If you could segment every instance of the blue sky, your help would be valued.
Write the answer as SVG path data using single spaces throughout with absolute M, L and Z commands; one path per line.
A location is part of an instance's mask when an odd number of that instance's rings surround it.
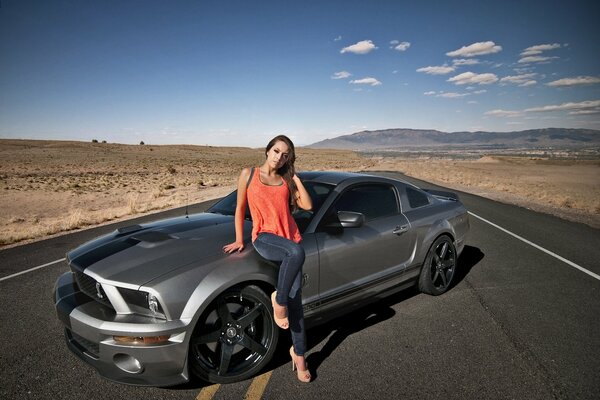
M 121 143 L 194 144 L 262 147 L 274 134 L 288 134 L 298 146 L 363 130 L 394 128 L 438 129 L 444 131 L 508 131 L 547 127 L 600 128 L 600 1 L 379 1 L 133 1 L 85 0 L 59 1 L 0 0 L 0 137 L 89 141 L 95 139 Z

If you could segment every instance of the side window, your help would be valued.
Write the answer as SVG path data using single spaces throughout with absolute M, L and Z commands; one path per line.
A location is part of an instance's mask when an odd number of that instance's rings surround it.
M 428 196 L 424 193 L 420 191 L 413 188 L 407 186 L 406 189 L 407 197 L 411 208 L 416 208 L 424 206 L 429 204 L 429 200 Z
M 372 185 L 363 185 L 352 188 L 344 192 L 336 202 L 334 206 L 334 212 L 341 211 L 351 211 L 361 213 L 365 215 L 366 220 L 370 220 L 381 217 L 399 213 L 396 193 L 392 186 L 379 184 L 377 185 Z

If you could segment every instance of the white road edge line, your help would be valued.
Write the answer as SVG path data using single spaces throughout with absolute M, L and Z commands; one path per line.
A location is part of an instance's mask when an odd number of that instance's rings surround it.
M 540 250 L 577 269 L 585 273 L 598 280 L 600 280 L 600 275 L 590 271 L 570 261 L 550 251 L 508 230 L 481 217 L 469 211 L 468 214 L 469 214 L 481 220 L 502 231 L 532 246 Z
M 66 260 L 66 258 L 62 258 L 62 259 L 57 260 L 38 266 L 31 268 L 27 270 L 16 273 L 2 278 L 0 278 L 0 282 L 6 280 L 10 279 L 17 276 L 42 268 L 55 264 L 62 262 Z

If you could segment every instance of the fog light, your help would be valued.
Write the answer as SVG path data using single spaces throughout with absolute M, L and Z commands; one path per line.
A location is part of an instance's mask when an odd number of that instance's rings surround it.
M 116 366 L 122 370 L 129 373 L 136 374 L 143 372 L 143 367 L 141 363 L 134 357 L 126 354 L 119 353 L 114 355 L 113 360 Z
M 151 336 L 147 337 L 135 336 L 113 336 L 113 340 L 118 343 L 125 344 L 143 345 L 154 344 L 160 344 L 168 342 L 170 335 L 162 335 L 160 336 Z

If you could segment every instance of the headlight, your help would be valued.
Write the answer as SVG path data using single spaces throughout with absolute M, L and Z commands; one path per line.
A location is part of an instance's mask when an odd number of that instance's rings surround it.
M 118 288 L 124 300 L 129 306 L 131 310 L 139 314 L 151 316 L 162 319 L 166 319 L 163 309 L 157 297 L 152 294 L 145 292 L 122 288 Z
M 160 306 L 158 302 L 158 300 L 154 295 L 150 294 L 147 295 L 148 303 L 148 307 L 152 312 L 153 314 L 157 314 L 159 311 Z

